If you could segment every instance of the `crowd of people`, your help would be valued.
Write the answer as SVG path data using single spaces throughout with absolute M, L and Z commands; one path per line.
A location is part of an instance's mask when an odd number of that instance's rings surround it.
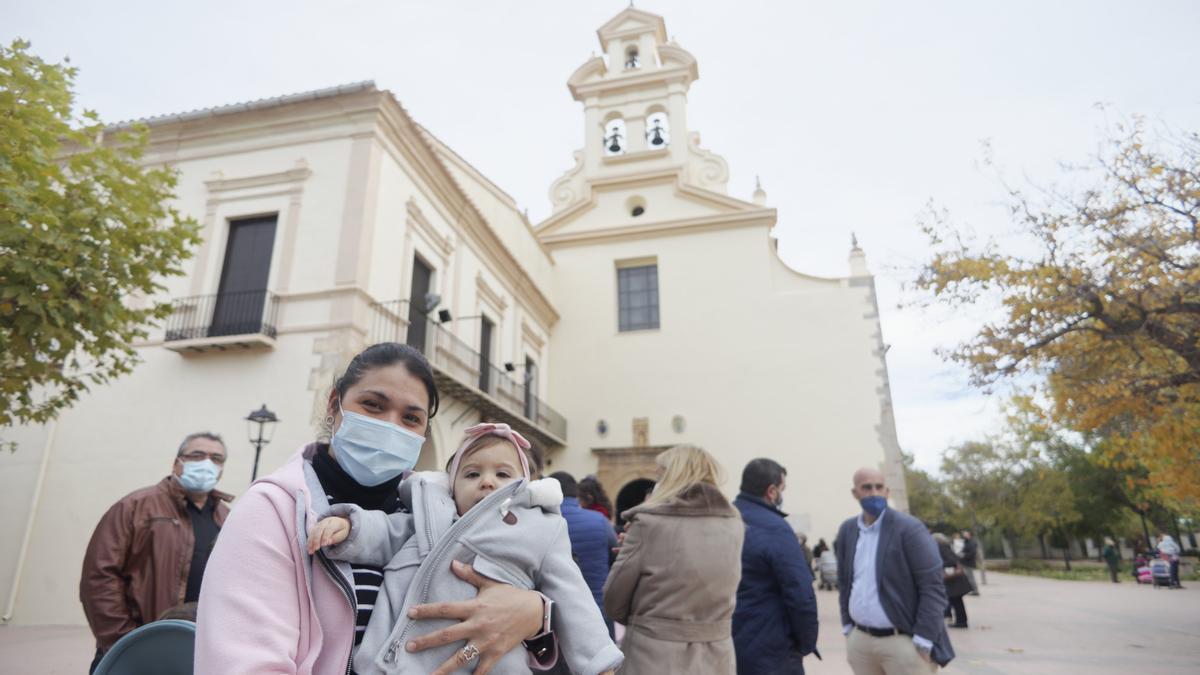
M 783 512 L 788 470 L 770 458 L 753 459 L 742 470 L 738 494 L 731 503 L 721 491 L 723 468 L 702 448 L 678 445 L 657 455 L 654 491 L 614 522 L 613 507 L 598 480 L 559 472 L 542 478 L 542 456 L 506 424 L 487 423 L 468 428 L 444 472 L 412 472 L 440 400 L 432 372 L 422 353 L 405 345 L 384 342 L 355 356 L 326 399 L 323 437 L 301 448 L 284 467 L 255 482 L 230 511 L 229 496 L 215 489 L 228 453 L 218 435 L 189 434 L 176 452 L 171 475 L 122 499 L 104 515 L 88 547 L 79 591 L 97 646 L 93 669 L 122 636 L 165 615 L 194 618 L 196 673 L 405 673 L 496 672 L 797 674 L 817 651 L 818 621 L 813 569 L 831 560 L 848 660 L 856 675 L 928 673 L 954 658 L 943 614 L 953 611 L 956 626 L 967 625 L 962 596 L 972 591 L 973 547 L 959 557 L 908 514 L 888 508 L 889 490 L 882 472 L 867 467 L 854 474 L 850 491 L 860 510 L 842 524 L 831 550 L 821 539 L 810 555 Z

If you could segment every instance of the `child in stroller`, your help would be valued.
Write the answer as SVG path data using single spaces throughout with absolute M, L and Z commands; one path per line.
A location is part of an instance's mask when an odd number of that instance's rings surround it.
M 1153 576 L 1151 571 L 1149 558 L 1143 553 L 1138 553 L 1135 558 L 1133 574 L 1138 584 L 1151 584 L 1153 580 Z

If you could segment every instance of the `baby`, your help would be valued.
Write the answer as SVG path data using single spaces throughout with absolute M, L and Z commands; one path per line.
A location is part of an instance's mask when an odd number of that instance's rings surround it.
M 418 604 L 472 599 L 477 589 L 450 573 L 450 559 L 469 563 L 482 575 L 517 587 L 543 593 L 553 601 L 552 624 L 561 654 L 573 674 L 590 675 L 611 672 L 621 665 L 624 656 L 610 639 L 603 618 L 573 558 L 565 521 L 558 512 L 562 497 L 560 486 L 552 479 L 531 481 L 526 453 L 530 443 L 506 424 L 482 424 L 470 427 L 447 472 L 414 473 L 401 483 L 400 495 L 406 511 L 392 514 L 365 510 L 350 504 L 334 504 L 331 516 L 320 521 L 309 534 L 308 547 L 310 554 L 323 547 L 329 558 L 383 567 L 384 579 L 362 641 L 352 661 L 358 675 L 380 673 L 427 674 L 456 653 L 460 664 L 471 669 L 477 652 L 462 642 L 411 654 L 403 648 L 408 640 L 456 623 L 452 620 L 409 620 L 407 610 Z M 518 648 L 500 658 L 492 673 L 530 673 L 525 652 Z

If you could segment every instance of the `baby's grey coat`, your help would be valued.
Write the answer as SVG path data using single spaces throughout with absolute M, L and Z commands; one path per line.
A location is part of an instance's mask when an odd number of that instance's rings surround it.
M 577 675 L 592 675 L 621 666 L 623 655 L 610 639 L 603 618 L 571 554 L 566 522 L 556 511 L 533 506 L 526 480 L 516 481 L 491 494 L 457 520 L 455 505 L 447 487 L 444 472 L 415 473 L 400 485 L 401 500 L 410 513 L 387 514 L 346 504 L 333 505 L 333 514 L 347 516 L 351 522 L 351 534 L 344 542 L 327 550 L 329 557 L 354 563 L 384 566 L 383 582 L 366 631 L 352 663 L 358 675 L 389 674 L 426 675 L 466 645 L 462 642 L 411 654 L 403 648 L 408 640 L 457 623 L 453 620 L 409 620 L 407 610 L 421 603 L 472 600 L 478 589 L 453 575 L 449 563 L 453 559 L 469 563 L 482 575 L 524 589 L 539 591 L 555 602 L 552 622 L 561 656 Z M 504 656 L 491 671 L 497 675 L 528 674 L 527 653 L 516 648 Z M 511 524 L 504 522 L 501 507 L 508 499 L 508 510 L 517 519 Z M 473 673 L 477 658 L 467 667 Z

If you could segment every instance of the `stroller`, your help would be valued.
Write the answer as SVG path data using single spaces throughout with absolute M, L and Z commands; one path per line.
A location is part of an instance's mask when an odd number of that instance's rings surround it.
M 826 550 L 821 555 L 817 563 L 819 574 L 819 588 L 823 590 L 832 590 L 837 588 L 837 579 L 838 565 L 835 553 L 830 550 Z
M 1172 584 L 1170 563 L 1166 560 L 1159 558 L 1150 561 L 1149 566 L 1153 582 L 1153 586 L 1156 590 L 1159 586 L 1170 588 Z

